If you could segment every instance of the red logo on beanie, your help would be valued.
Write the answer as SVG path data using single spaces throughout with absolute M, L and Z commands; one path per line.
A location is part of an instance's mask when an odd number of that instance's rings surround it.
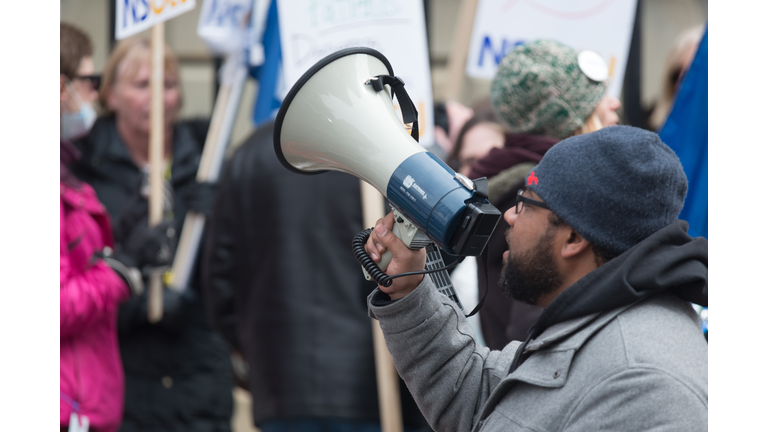
M 528 185 L 530 185 L 534 182 L 537 186 L 538 184 L 538 177 L 535 176 L 535 172 L 533 171 L 532 171 L 529 176 L 528 179 Z

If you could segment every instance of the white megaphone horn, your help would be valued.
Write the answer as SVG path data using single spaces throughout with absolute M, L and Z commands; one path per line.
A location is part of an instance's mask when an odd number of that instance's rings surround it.
M 449 254 L 463 256 L 478 256 L 482 251 L 502 214 L 487 201 L 487 181 L 480 179 L 473 181 L 455 172 L 432 153 L 427 152 L 405 128 L 392 103 L 392 92 L 398 97 L 405 122 L 412 116 L 417 131 L 413 105 L 403 87 L 404 82 L 395 76 L 387 59 L 378 51 L 368 48 L 348 48 L 329 55 L 310 68 L 291 89 L 282 104 L 277 116 L 274 132 L 275 151 L 282 164 L 291 171 L 302 174 L 317 174 L 330 170 L 349 173 L 369 183 L 386 197 L 404 224 L 416 228 L 402 231 L 416 232 L 416 244 L 398 234 L 411 248 L 423 247 L 423 241 L 434 243 Z

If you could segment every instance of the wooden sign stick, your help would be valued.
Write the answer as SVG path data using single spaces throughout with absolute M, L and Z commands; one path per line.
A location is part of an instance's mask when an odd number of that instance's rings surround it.
M 153 25 L 151 32 L 151 73 L 150 84 L 151 88 L 149 162 L 150 166 L 149 183 L 149 226 L 154 226 L 162 222 L 163 216 L 163 204 L 164 190 L 162 173 L 164 164 L 164 105 L 163 101 L 164 87 L 164 22 Z M 153 272 L 149 277 L 148 306 L 148 320 L 151 324 L 161 320 L 163 312 L 162 280 L 163 270 Z
M 238 53 L 229 56 L 221 69 L 222 85 L 216 98 L 212 118 L 206 139 L 196 178 L 197 182 L 217 182 L 225 158 L 236 116 L 240 103 L 244 85 L 248 74 L 245 62 Z M 186 215 L 172 266 L 170 288 L 175 290 L 182 291 L 188 288 L 192 274 L 206 220 L 205 215 L 189 210 Z
M 379 407 L 382 432 L 403 432 L 403 426 L 399 386 L 399 377 L 395 368 L 392 357 L 385 343 L 383 333 L 377 320 L 371 319 L 372 323 Z M 381 194 L 372 185 L 360 180 L 363 211 L 363 226 L 366 228 L 374 226 L 377 220 L 385 215 L 384 202 Z
M 454 35 L 448 60 L 448 75 L 446 89 L 446 100 L 460 101 L 462 97 L 465 74 L 466 63 L 478 0 L 462 0 L 455 27 L 456 31 Z

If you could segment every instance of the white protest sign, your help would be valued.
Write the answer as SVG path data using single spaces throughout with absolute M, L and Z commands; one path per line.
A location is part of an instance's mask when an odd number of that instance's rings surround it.
M 115 24 L 116 32 L 115 36 L 118 40 L 123 39 L 148 29 L 158 23 L 163 22 L 195 8 L 195 0 L 116 0 L 116 20 Z
M 363 2 L 356 0 L 278 0 L 278 8 L 285 86 L 287 92 L 306 70 L 324 57 L 341 49 L 352 47 L 367 47 L 380 51 L 389 61 L 396 75 L 404 80 L 405 88 L 419 112 L 420 145 L 430 147 L 434 142 L 433 123 L 433 104 L 424 12 L 422 1 L 390 0 L 370 0 Z
M 198 35 L 206 44 L 212 52 L 219 54 L 230 54 L 242 51 L 248 42 L 248 30 L 253 0 L 203 0 L 197 30 Z
M 579 50 L 591 50 L 597 52 L 607 63 L 610 82 L 608 93 L 616 97 L 620 95 L 631 38 L 637 0 L 479 0 L 467 59 L 466 72 L 469 77 L 491 80 L 495 75 L 498 64 L 507 52 L 528 41 L 539 39 L 553 39 Z

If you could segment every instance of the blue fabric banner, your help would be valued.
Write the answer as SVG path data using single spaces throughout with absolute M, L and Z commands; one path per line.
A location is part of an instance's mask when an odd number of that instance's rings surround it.
M 262 42 L 265 54 L 265 61 L 261 66 L 250 68 L 250 75 L 258 81 L 258 91 L 254 106 L 252 119 L 256 128 L 265 122 L 274 118 L 281 104 L 282 100 L 276 95 L 282 67 L 282 56 L 278 18 L 277 1 L 272 0 L 269 8 Z
M 684 207 L 679 218 L 689 222 L 689 234 L 693 237 L 708 237 L 708 28 L 705 31 L 693 61 L 678 90 L 673 107 L 659 134 L 663 142 L 675 151 L 681 161 L 689 183 Z

